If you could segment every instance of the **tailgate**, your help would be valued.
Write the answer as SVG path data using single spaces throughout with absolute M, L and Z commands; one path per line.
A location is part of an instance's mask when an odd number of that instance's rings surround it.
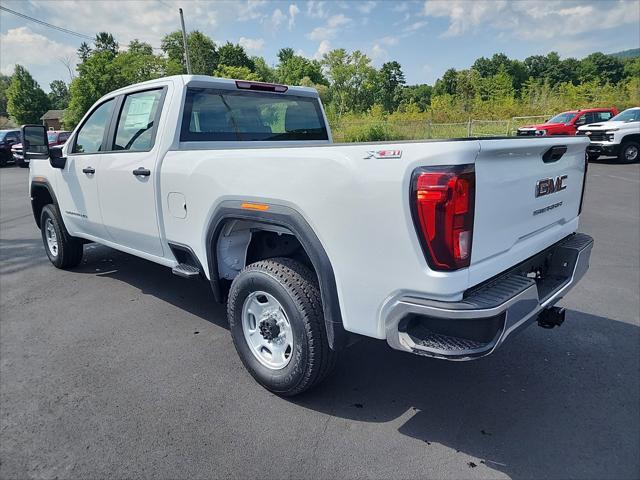
M 585 167 L 585 149 L 589 140 L 581 137 L 552 137 L 514 139 L 481 140 L 479 153 L 476 162 L 476 201 L 472 255 L 469 280 L 472 285 L 483 281 L 530 257 L 572 233 L 577 227 Z M 566 146 L 566 152 L 558 159 L 548 158 L 546 162 L 542 157 L 554 146 L 554 153 Z

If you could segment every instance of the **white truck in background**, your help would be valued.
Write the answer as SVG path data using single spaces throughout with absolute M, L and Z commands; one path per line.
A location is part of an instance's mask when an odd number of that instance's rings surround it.
M 616 157 L 619 163 L 632 163 L 640 160 L 640 107 L 634 107 L 625 110 L 607 121 L 579 127 L 577 135 L 586 135 L 592 143 L 586 148 L 587 159 L 593 161 L 604 155 Z
M 585 137 L 545 137 L 348 144 L 334 144 L 317 92 L 313 89 L 197 76 L 173 76 L 126 87 L 106 95 L 91 108 L 63 147 L 48 148 L 42 126 L 23 126 L 24 152 L 31 160 L 29 187 L 34 215 L 49 259 L 57 268 L 72 268 L 81 262 L 85 242 L 97 242 L 172 268 L 177 276 L 207 280 L 217 301 L 226 301 L 231 336 L 244 365 L 259 383 L 280 395 L 296 395 L 321 381 L 331 371 L 338 353 L 361 335 L 386 340 L 391 347 L 415 354 L 451 360 L 470 360 L 490 354 L 515 332 L 535 321 L 548 328 L 561 324 L 565 311 L 555 305 L 586 273 L 593 240 L 577 231 L 585 184 Z

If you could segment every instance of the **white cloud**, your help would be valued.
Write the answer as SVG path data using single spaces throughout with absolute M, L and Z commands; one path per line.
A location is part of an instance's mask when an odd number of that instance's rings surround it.
M 0 71 L 4 74 L 11 74 L 16 64 L 20 64 L 29 69 L 35 66 L 40 68 L 47 66 L 58 64 L 62 66 L 60 59 L 68 56 L 74 63 L 76 58 L 76 48 L 49 39 L 41 34 L 35 33 L 28 27 L 11 28 L 5 33 L 0 34 Z M 47 90 L 48 85 L 40 85 Z
M 377 3 L 376 1 L 367 1 L 363 2 L 360 2 L 356 4 L 356 9 L 360 12 L 364 14 L 369 14 L 375 7 Z
M 270 18 L 269 22 L 271 26 L 275 29 L 287 19 L 287 17 L 279 8 L 275 10 L 274 10 Z
M 417 31 L 426 26 L 428 22 L 424 21 L 418 21 L 412 23 L 406 27 L 405 28 L 405 33 L 412 33 Z
M 338 14 L 330 17 L 324 26 L 317 27 L 306 36 L 312 40 L 321 41 L 331 39 L 336 37 L 339 27 L 343 26 L 351 22 L 351 19 L 343 14 Z
M 583 33 L 612 28 L 627 24 L 637 24 L 640 13 L 640 3 L 636 0 L 599 1 L 595 2 L 568 0 L 557 0 L 535 1 L 531 0 L 508 2 L 504 0 L 478 0 L 471 2 L 464 0 L 427 0 L 424 5 L 423 15 L 449 19 L 449 26 L 442 36 L 457 36 L 475 29 L 488 26 L 511 37 L 522 39 L 549 39 L 556 38 L 565 40 L 569 36 L 576 36 Z
M 315 54 L 314 53 L 314 58 L 316 59 L 320 59 L 324 56 L 323 55 L 331 51 L 331 46 L 329 41 L 328 40 L 325 40 L 321 41 Z
M 373 60 L 382 61 L 386 60 L 388 57 L 388 52 L 377 43 L 372 47 L 371 54 L 371 56 Z
M 291 30 L 295 24 L 295 19 L 296 15 L 300 13 L 300 9 L 298 8 L 296 4 L 290 4 L 288 9 L 289 13 L 289 20 L 288 24 L 289 30 Z
M 238 3 L 238 10 L 237 19 L 243 21 L 260 19 L 264 17 L 264 13 L 259 10 L 267 3 L 266 0 L 247 0 L 246 2 Z
M 396 37 L 392 36 L 386 36 L 381 39 L 380 40 L 381 43 L 388 46 L 393 46 L 398 44 L 400 40 Z
M 238 42 L 247 52 L 252 53 L 258 53 L 262 51 L 264 47 L 265 41 L 261 38 L 255 39 L 244 37 L 240 37 Z
M 393 8 L 393 11 L 398 12 L 406 12 L 404 11 L 408 10 L 409 6 L 407 2 L 399 2 L 401 3 L 397 3 Z
M 326 2 L 322 1 L 316 1 L 310 0 L 312 1 L 307 2 L 307 12 L 306 12 L 309 17 L 316 18 L 326 18 L 327 14 L 324 8 Z

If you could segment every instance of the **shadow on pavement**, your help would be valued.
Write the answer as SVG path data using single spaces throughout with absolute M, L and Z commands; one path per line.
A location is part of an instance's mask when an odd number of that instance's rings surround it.
M 40 238 L 34 239 L 8 239 L 0 238 L 0 275 L 5 275 L 18 272 L 44 262 L 49 262 L 45 253 L 42 240 Z
M 549 332 L 533 326 L 488 358 L 472 362 L 448 362 L 424 358 L 390 350 L 384 341 L 365 339 L 343 352 L 334 374 L 314 390 L 289 401 L 302 407 L 338 418 L 371 423 L 398 422 L 398 432 L 423 442 L 426 450 L 440 444 L 478 459 L 477 463 L 515 478 L 636 478 L 640 467 L 638 456 L 640 423 L 638 392 L 640 329 L 635 325 L 576 311 L 568 311 L 566 324 Z M 87 245 L 83 264 L 75 271 L 118 279 L 217 325 L 227 328 L 224 307 L 215 303 L 207 282 L 179 280 L 165 267 L 98 245 Z M 394 453 L 380 451 L 392 461 Z

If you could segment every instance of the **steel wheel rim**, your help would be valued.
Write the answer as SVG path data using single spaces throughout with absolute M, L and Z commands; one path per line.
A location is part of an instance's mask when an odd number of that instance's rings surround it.
M 58 256 L 58 246 L 57 235 L 51 218 L 47 218 L 45 224 L 45 233 L 47 245 L 50 253 L 54 256 Z
M 293 353 L 294 345 L 293 334 L 290 322 L 280 302 L 271 294 L 261 291 L 252 292 L 245 300 L 242 309 L 242 327 L 245 340 L 254 357 L 264 366 L 272 370 L 279 370 L 285 368 L 291 360 Z
M 634 145 L 630 145 L 625 151 L 625 156 L 626 160 L 632 161 L 636 159 L 638 156 L 638 147 Z

